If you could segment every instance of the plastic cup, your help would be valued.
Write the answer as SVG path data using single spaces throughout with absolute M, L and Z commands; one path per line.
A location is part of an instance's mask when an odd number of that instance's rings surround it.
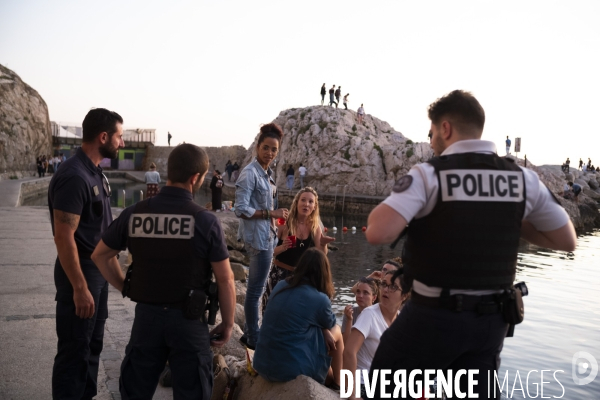
M 280 225 L 285 225 L 286 221 L 286 219 L 282 218 L 278 218 L 277 222 L 279 226 Z
M 296 237 L 295 235 L 291 235 L 287 237 L 290 239 L 291 243 L 291 248 L 295 248 L 296 246 Z

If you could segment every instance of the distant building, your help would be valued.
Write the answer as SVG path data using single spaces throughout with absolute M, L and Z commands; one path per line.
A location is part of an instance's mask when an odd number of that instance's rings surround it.
M 105 159 L 99 164 L 103 168 L 117 170 L 141 170 L 143 166 L 143 162 L 146 155 L 146 149 L 149 145 L 153 145 L 155 141 L 155 129 L 146 129 L 138 128 L 136 129 L 124 129 L 123 136 L 125 147 L 119 150 L 118 158 L 114 160 Z M 53 141 L 54 155 L 61 153 L 68 157 L 72 156 L 77 148 L 81 147 L 82 139 L 82 128 L 80 127 L 67 125 L 51 121 L 51 126 Z

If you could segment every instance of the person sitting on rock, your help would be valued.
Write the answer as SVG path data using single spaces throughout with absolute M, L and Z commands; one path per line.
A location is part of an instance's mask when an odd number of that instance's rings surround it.
M 357 306 L 348 305 L 345 307 L 341 329 L 345 345 L 350 336 L 351 329 L 358 317 L 364 309 L 371 306 L 377 302 L 377 298 L 379 291 L 379 280 L 373 278 L 363 277 L 355 284 L 356 290 L 353 292 L 355 293 Z
M 305 375 L 320 383 L 339 387 L 344 345 L 340 328 L 336 323 L 336 318 L 331 306 L 334 291 L 329 262 L 326 255 L 317 248 L 309 248 L 301 257 L 292 276 L 278 283 L 271 294 L 264 316 L 253 360 L 253 366 L 260 376 L 269 381 L 276 382 L 289 382 L 300 375 Z
M 295 195 L 285 225 L 279 227 L 277 235 L 278 243 L 274 250 L 273 259 L 262 300 L 264 313 L 270 294 L 278 283 L 291 275 L 299 259 L 308 248 L 315 247 L 327 254 L 327 243 L 333 242 L 334 238 L 325 236 L 322 231 L 317 191 L 310 187 L 305 187 Z M 292 243 L 291 236 L 295 237 L 295 243 Z
M 343 368 L 351 371 L 362 370 L 369 370 L 382 335 L 394 321 L 400 312 L 402 305 L 408 300 L 409 292 L 404 292 L 401 286 L 401 277 L 403 273 L 403 267 L 393 272 L 387 272 L 380 285 L 380 294 L 378 303 L 363 310 L 351 330 L 350 336 L 345 344 Z M 359 397 L 366 398 L 365 394 L 355 393 L 353 398 Z
M 562 166 L 562 171 L 568 173 L 569 173 L 570 169 L 570 160 L 568 157 L 567 159 L 563 165 Z
M 579 184 L 569 181 L 568 184 L 571 187 L 573 195 L 574 195 L 576 203 L 579 203 L 578 195 L 582 192 L 582 188 Z

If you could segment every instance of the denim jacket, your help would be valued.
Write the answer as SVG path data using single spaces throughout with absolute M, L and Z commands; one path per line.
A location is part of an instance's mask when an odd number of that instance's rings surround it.
M 277 198 L 273 191 L 273 187 L 270 183 L 275 184 L 271 177 L 272 171 L 270 167 L 266 173 L 255 158 L 254 161 L 245 167 L 241 172 L 236 182 L 235 213 L 240 219 L 242 215 L 249 217 L 253 216 L 256 210 L 272 210 L 277 209 Z M 246 244 L 257 250 L 267 250 L 276 233 L 271 228 L 271 220 L 253 219 L 249 220 L 241 219 L 238 234 L 238 239 L 243 239 Z

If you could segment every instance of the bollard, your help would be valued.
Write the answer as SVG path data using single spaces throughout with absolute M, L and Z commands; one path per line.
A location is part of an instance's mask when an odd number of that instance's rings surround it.
M 126 193 L 125 189 L 122 190 L 123 196 L 123 207 L 126 207 Z
M 144 199 L 144 194 L 143 190 L 140 190 L 140 201 L 143 201 Z

